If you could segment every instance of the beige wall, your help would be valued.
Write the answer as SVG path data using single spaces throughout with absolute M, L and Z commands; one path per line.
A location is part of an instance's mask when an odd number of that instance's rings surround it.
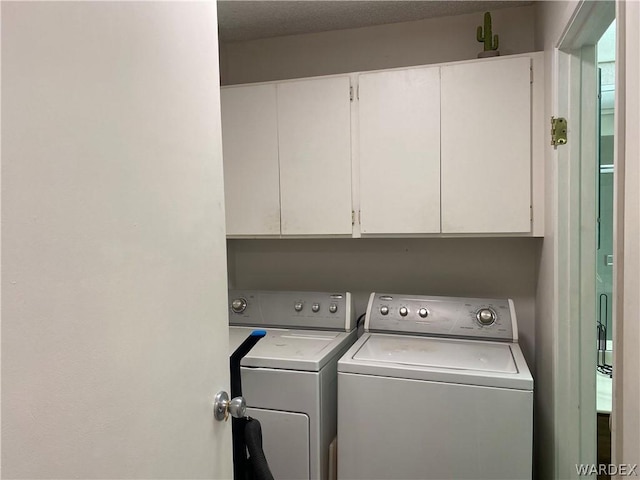
M 482 44 L 476 41 L 476 27 L 482 23 L 482 13 L 393 24 L 310 34 L 296 35 L 249 41 L 221 44 L 221 81 L 223 85 L 255 82 L 378 69 L 472 59 L 482 50 Z M 500 35 L 500 50 L 503 55 L 534 51 L 534 6 L 494 10 L 492 14 L 494 32 Z

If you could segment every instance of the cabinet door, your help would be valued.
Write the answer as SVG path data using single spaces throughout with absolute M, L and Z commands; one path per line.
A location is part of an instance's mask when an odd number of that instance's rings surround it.
M 278 128 L 280 163 L 280 183 L 282 235 L 316 235 L 337 234 L 348 235 L 352 234 L 350 104 L 350 85 L 349 76 L 278 83 Z
M 265 85 L 222 88 L 221 95 L 224 174 L 227 235 L 280 235 L 280 213 L 276 89 L 275 84 Z
M 531 180 L 531 126 L 530 59 L 522 57 L 444 66 L 441 71 L 442 185 L 442 233 L 514 233 L 530 231 Z
M 432 67 L 364 74 L 359 76 L 360 192 L 360 206 L 361 230 L 363 234 L 406 233 L 440 233 L 440 68 Z

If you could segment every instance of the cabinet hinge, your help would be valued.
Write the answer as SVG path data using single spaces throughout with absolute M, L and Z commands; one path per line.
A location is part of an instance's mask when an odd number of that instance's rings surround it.
M 531 204 L 530 207 L 530 221 L 533 222 L 533 208 Z
M 354 93 L 353 88 L 351 85 L 349 90 L 350 96 L 350 101 L 353 101 L 354 99 Z
M 530 84 L 533 84 L 533 68 L 534 67 L 530 66 Z
M 356 211 L 352 210 L 352 226 L 355 225 L 355 212 Z
M 567 142 L 567 131 L 568 127 L 567 120 L 562 117 L 556 117 L 551 116 L 551 145 L 555 147 L 559 145 L 565 145 Z

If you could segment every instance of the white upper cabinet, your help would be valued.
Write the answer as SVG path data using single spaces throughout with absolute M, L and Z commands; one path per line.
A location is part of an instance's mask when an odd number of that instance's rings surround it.
M 223 88 L 221 93 L 227 232 L 228 236 L 330 236 L 503 235 L 543 236 L 544 213 L 544 138 L 542 53 L 306 79 Z
M 278 140 L 280 169 L 281 235 L 352 235 L 351 162 L 350 97 L 350 81 L 348 76 L 334 77 L 277 83 Z
M 221 99 L 226 219 L 227 235 L 280 235 L 280 200 L 277 119 L 276 92 L 276 84 L 265 84 L 253 86 L 229 87 L 221 90 Z
M 525 233 L 531 230 L 531 60 L 527 56 L 441 66 L 441 155 L 442 233 Z
M 361 234 L 423 234 L 440 233 L 440 67 L 427 67 L 369 73 L 359 76 L 360 216 Z

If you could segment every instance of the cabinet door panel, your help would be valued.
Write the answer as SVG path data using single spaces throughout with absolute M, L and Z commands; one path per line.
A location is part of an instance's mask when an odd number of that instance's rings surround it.
M 280 235 L 280 213 L 277 120 L 276 97 L 276 85 L 268 85 L 248 86 L 225 88 L 221 90 L 224 172 L 227 235 Z
M 305 80 L 278 84 L 278 127 L 280 162 L 280 187 L 283 235 L 315 235 L 338 234 L 347 235 L 352 233 L 351 206 L 351 150 L 349 77 L 334 77 L 323 79 Z
M 442 121 L 442 233 L 514 233 L 530 231 L 531 179 L 531 127 L 530 58 L 514 58 L 445 66 L 441 69 Z
M 360 188 L 361 233 L 440 233 L 440 68 L 432 67 L 365 74 L 359 76 Z

